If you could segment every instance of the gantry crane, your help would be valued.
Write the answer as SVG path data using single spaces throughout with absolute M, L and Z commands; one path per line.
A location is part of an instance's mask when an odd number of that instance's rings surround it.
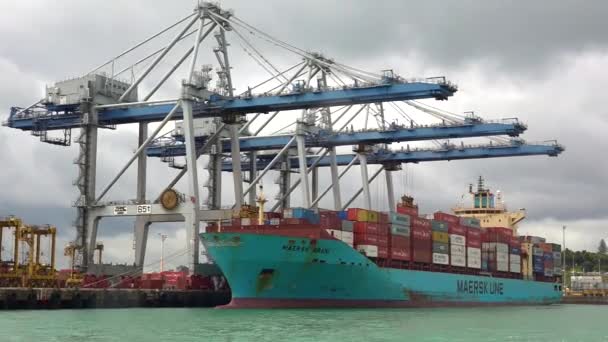
M 28 258 L 25 271 L 23 275 L 22 287 L 53 287 L 57 285 L 57 277 L 55 267 L 56 228 L 47 224 L 46 226 L 24 226 L 19 230 L 18 241 L 23 242 L 27 245 L 27 254 Z M 43 237 L 48 239 L 50 247 L 49 248 L 49 263 L 46 264 L 41 262 Z
M 303 50 L 250 25 L 230 11 L 208 2 L 198 2 L 193 13 L 110 59 L 81 77 L 47 86 L 45 97 L 28 107 L 13 107 L 5 124 L 9 127 L 31 132 L 42 141 L 56 145 L 70 145 L 72 129 L 81 129 L 78 139 L 80 153 L 76 161 L 80 174 L 75 183 L 80 194 L 73 205 L 77 208 L 76 239 L 66 252 L 83 271 L 89 263 L 93 263 L 99 219 L 109 216 L 135 216 L 136 264 L 142 268 L 149 225 L 153 222 L 185 221 L 190 270 L 198 263 L 199 251 L 198 234 L 201 221 L 211 221 L 232 218 L 233 209 L 222 209 L 222 170 L 231 170 L 234 184 L 234 210 L 256 206 L 256 183 L 280 161 L 287 168 L 279 170 L 281 177 L 280 194 L 272 210 L 288 206 L 290 193 L 299 186 L 304 206 L 316 206 L 322 197 L 317 190 L 319 167 L 328 166 L 331 173 L 334 208 L 339 210 L 353 201 L 341 201 L 339 165 L 359 165 L 363 187 L 364 207 L 371 207 L 369 183 L 384 170 L 388 188 L 392 189 L 392 174 L 405 162 L 546 154 L 557 155 L 564 149 L 558 145 L 514 144 L 501 138 L 492 137 L 500 146 L 456 147 L 440 142 L 437 150 L 390 151 L 388 144 L 414 141 L 507 135 L 515 138 L 527 128 L 519 122 L 488 122 L 472 114 L 464 118 L 416 102 L 421 99 L 446 100 L 455 94 L 459 88 L 444 77 L 409 79 L 397 75 L 391 70 L 370 72 L 349 66 L 319 54 Z M 99 129 L 116 129 L 117 125 L 138 123 L 138 148 L 112 180 L 98 193 L 96 189 L 97 137 Z M 232 76 L 238 67 L 230 65 L 228 35 L 238 42 L 244 52 L 271 77 L 257 84 L 241 86 L 239 94 Z M 167 185 L 159 201 L 149 200 L 146 192 L 147 154 L 163 158 L 180 171 Z M 117 181 L 137 159 L 137 186 L 134 201 L 102 202 Z M 148 93 L 140 94 L 138 90 L 142 82 L 149 82 L 158 66 L 188 39 L 194 40 L 177 61 L 157 79 L 147 84 Z M 273 48 L 280 48 L 296 59 L 295 64 L 279 68 L 262 54 L 254 39 Z M 183 73 L 179 97 L 167 99 L 155 97 L 159 89 L 181 69 Z M 202 154 L 209 157 L 205 202 L 201 201 L 196 161 Z M 278 118 L 291 121 L 296 130 L 289 134 L 268 134 L 263 130 Z M 212 51 L 217 62 L 215 66 L 201 63 L 201 46 L 211 35 L 217 44 Z M 187 179 L 187 192 L 170 206 L 165 199 L 177 193 L 172 189 L 184 175 Z M 432 125 L 415 122 L 405 105 L 441 121 Z M 179 132 L 170 135 L 170 139 L 159 139 L 168 122 L 180 120 Z M 407 120 L 405 125 L 390 123 L 388 117 L 391 112 Z M 354 145 L 353 154 L 337 154 L 336 147 Z M 159 42 L 161 46 L 152 53 L 140 48 Z M 361 131 L 354 131 L 354 125 L 364 115 L 365 124 Z M 380 164 L 381 168 L 369 177 L 368 164 Z M 297 168 L 299 179 L 292 185 L 289 174 Z M 169 33 L 175 34 L 168 44 L 158 38 Z M 370 118 L 377 120 L 378 128 L 372 130 L 367 124 Z M 252 124 L 265 116 L 266 120 L 253 130 Z M 218 77 L 215 86 L 210 83 L 214 69 Z M 394 194 L 389 193 L 389 206 L 394 209 Z M 208 132 L 201 136 L 194 133 L 201 127 Z M 183 164 L 175 163 L 174 158 L 181 156 L 185 159 Z M 148 124 L 158 123 L 149 135 Z M 128 73 L 132 74 L 131 80 L 120 79 Z M 53 137 L 49 132 L 60 131 L 59 136 Z

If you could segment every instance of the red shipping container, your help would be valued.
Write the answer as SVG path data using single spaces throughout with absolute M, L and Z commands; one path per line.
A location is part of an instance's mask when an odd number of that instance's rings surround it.
M 467 234 L 467 228 L 458 224 L 448 223 L 448 233 L 451 234 L 466 236 Z
M 411 226 L 414 227 L 429 228 L 430 230 L 431 225 L 430 220 L 425 219 L 417 216 L 412 216 L 411 219 Z
M 390 225 L 387 223 L 378 223 L 378 235 L 387 236 L 389 235 L 390 229 Z
M 349 208 L 347 211 L 347 219 L 350 221 L 358 221 L 359 212 L 362 211 L 366 211 L 368 210 L 357 208 Z
M 409 250 L 401 249 L 391 249 L 390 258 L 394 260 L 409 261 L 411 257 L 410 252 Z
M 354 225 L 354 232 L 357 233 L 379 234 L 379 227 L 377 223 L 363 222 L 355 222 Z
M 413 241 L 412 246 L 412 260 L 416 262 L 427 263 L 431 263 L 432 259 L 432 246 L 430 242 L 419 243 L 418 241 Z
M 326 229 L 335 229 L 340 230 L 341 228 L 341 220 L 336 216 L 321 216 L 320 219 L 320 224 L 321 228 Z
M 416 207 L 412 207 L 404 206 L 400 204 L 398 204 L 396 209 L 398 213 L 413 216 L 418 216 L 418 208 Z
M 410 247 L 410 238 L 408 237 L 400 236 L 396 235 L 392 235 L 391 238 L 391 247 L 397 249 L 409 249 Z
M 450 224 L 457 225 L 459 225 L 460 219 L 458 216 L 453 215 L 441 212 L 435 212 L 434 215 L 434 219 L 437 220 L 444 221 Z M 455 233 L 453 234 L 457 234 L 459 233 Z
M 481 239 L 481 229 L 477 228 L 470 227 L 466 227 L 466 235 L 467 239 Z
M 387 213 L 381 212 L 380 212 L 378 216 L 378 223 L 384 224 L 389 223 L 389 215 Z
M 381 258 L 388 258 L 388 247 L 384 246 L 378 246 L 378 257 Z
M 511 239 L 510 244 L 509 244 L 511 248 L 521 248 L 521 243 L 520 243 L 518 238 L 516 237 L 511 237 Z
M 544 252 L 552 252 L 552 245 L 548 243 L 539 243 L 538 245 L 540 249 Z
M 410 232 L 411 230 L 411 235 L 412 239 L 423 240 L 431 241 L 431 237 L 432 233 L 430 228 L 421 227 L 417 226 L 412 226 Z
M 480 238 L 467 238 L 466 243 L 467 246 L 470 247 L 477 248 L 481 248 L 482 244 L 482 243 Z
M 296 225 L 301 224 L 305 224 L 310 223 L 306 221 L 308 220 L 297 218 L 285 218 L 280 220 L 281 224 L 285 224 L 289 225 L 292 224 Z
M 378 235 L 377 238 L 378 242 L 378 246 L 381 247 L 388 247 L 389 240 L 387 235 Z
M 357 245 L 378 245 L 378 237 L 376 234 L 364 233 L 355 233 L 354 236 L 354 244 Z

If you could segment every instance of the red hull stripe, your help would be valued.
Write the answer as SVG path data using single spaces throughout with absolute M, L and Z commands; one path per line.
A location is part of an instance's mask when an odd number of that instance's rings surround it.
M 435 307 L 484 307 L 507 306 L 538 305 L 543 303 L 521 302 L 509 302 L 499 303 L 444 301 L 414 301 L 388 300 L 343 300 L 321 299 L 269 299 L 247 298 L 232 299 L 230 303 L 219 308 L 231 309 L 264 308 L 412 308 Z

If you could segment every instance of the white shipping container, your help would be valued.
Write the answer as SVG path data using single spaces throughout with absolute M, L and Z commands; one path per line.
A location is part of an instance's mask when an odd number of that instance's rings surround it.
M 508 261 L 498 261 L 496 264 L 497 271 L 504 272 L 509 272 L 509 265 Z
M 461 245 L 450 245 L 450 254 L 453 255 L 460 255 L 465 256 L 466 254 L 466 250 L 465 246 Z
M 289 208 L 290 209 L 285 209 L 283 212 L 283 218 L 293 218 L 293 209 Z
M 552 277 L 554 275 L 553 270 L 554 269 L 547 269 L 549 268 L 545 269 L 544 274 L 544 275 L 548 277 Z
M 326 232 L 327 232 L 332 236 L 337 239 L 341 240 L 343 236 L 342 232 L 341 230 L 327 229 L 326 228 Z
M 241 225 L 242 225 L 246 226 L 251 225 L 252 221 L 252 219 L 250 218 L 241 218 Z
M 521 264 L 521 256 L 516 254 L 510 254 L 509 257 L 509 262 L 512 264 Z
M 356 247 L 357 251 L 364 254 L 369 257 L 378 257 L 378 246 L 372 245 L 357 245 Z
M 343 234 L 342 237 L 340 240 L 350 245 L 352 245 L 354 243 L 354 239 L 353 238 L 345 237 Z
M 554 275 L 562 275 L 562 269 L 560 264 L 559 266 L 555 266 L 553 271 Z
M 509 271 L 513 273 L 521 273 L 521 264 L 519 263 L 510 263 L 509 266 Z
M 450 239 L 450 244 L 453 245 L 459 245 L 463 246 L 466 245 L 466 240 L 465 236 L 453 234 L 451 234 L 449 235 Z
M 466 265 L 466 257 L 463 255 L 456 255 L 452 254 L 450 257 L 450 262 L 452 266 L 465 267 Z
M 502 253 L 508 254 L 509 252 L 509 248 L 507 244 L 503 243 L 496 243 L 496 250 L 497 254 Z
M 280 219 L 278 218 L 272 218 L 269 220 L 271 225 L 280 225 Z
M 496 256 L 496 261 L 499 262 L 503 262 L 508 263 L 509 261 L 509 254 L 507 253 L 498 253 L 497 251 Z
M 467 267 L 477 269 L 481 269 L 481 248 L 467 247 Z
M 448 254 L 434 253 L 433 254 L 433 263 L 436 264 L 448 265 L 449 263 L 449 256 Z
M 353 241 L 354 239 L 354 233 L 352 232 L 342 231 L 342 239 L 344 240 Z

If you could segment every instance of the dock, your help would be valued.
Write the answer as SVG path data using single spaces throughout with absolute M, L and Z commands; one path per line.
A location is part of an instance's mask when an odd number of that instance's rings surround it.
M 0 310 L 79 309 L 124 308 L 144 307 L 148 308 L 159 307 L 215 307 L 229 303 L 231 296 L 230 291 L 172 290 L 132 289 L 109 289 L 29 288 L 0 288 Z

